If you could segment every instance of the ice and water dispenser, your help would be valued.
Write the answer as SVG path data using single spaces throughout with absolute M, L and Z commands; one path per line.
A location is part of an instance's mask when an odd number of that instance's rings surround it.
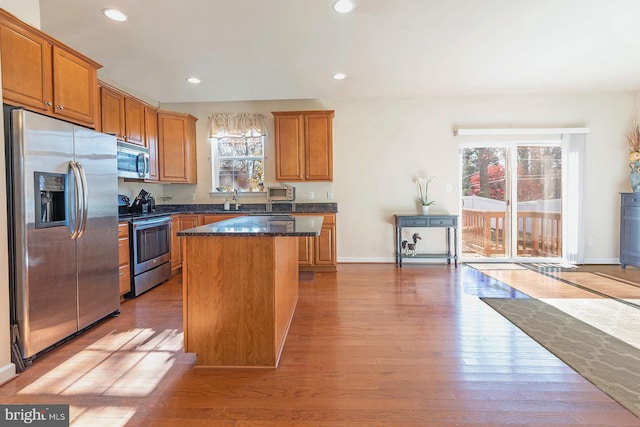
M 35 221 L 35 228 L 42 228 L 58 226 L 63 226 L 67 224 L 66 211 L 66 197 L 65 195 L 67 175 L 61 174 L 42 172 L 35 172 Z

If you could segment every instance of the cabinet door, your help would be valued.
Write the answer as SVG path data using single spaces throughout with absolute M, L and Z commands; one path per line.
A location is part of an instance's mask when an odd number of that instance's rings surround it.
M 305 155 L 304 140 L 304 123 L 303 116 L 299 114 L 274 114 L 275 136 L 276 176 L 276 180 L 281 181 L 300 181 L 304 180 L 304 159 Z
M 304 236 L 300 236 L 298 239 L 298 264 L 301 265 L 308 266 L 314 264 L 314 243 L 315 239 L 311 237 Z
M 310 181 L 332 181 L 333 177 L 332 133 L 332 120 L 333 112 L 321 112 L 305 114 L 305 180 Z
M 125 136 L 125 141 L 134 144 L 145 146 L 145 109 L 142 103 L 132 98 L 124 97 L 124 114 Z
M 336 254 L 335 250 L 336 242 L 336 234 L 335 215 L 325 215 L 320 235 L 315 240 L 315 256 L 314 261 L 316 265 L 332 266 L 336 264 Z
M 120 223 L 118 227 L 119 245 L 119 287 L 121 296 L 127 293 L 131 290 L 130 283 L 130 262 L 129 235 L 128 231 L 129 223 Z
M 52 47 L 48 41 L 17 27 L 9 26 L 0 26 L 0 49 L 2 68 L 2 78 L 3 98 L 5 102 L 15 105 L 29 107 L 37 111 L 50 112 L 52 108 Z
M 145 144 L 149 151 L 149 169 L 150 171 L 148 181 L 158 181 L 159 177 L 158 168 L 158 134 L 157 113 L 157 109 L 145 106 L 144 110 L 145 120 Z
M 101 119 L 101 132 L 114 135 L 120 140 L 124 139 L 125 130 L 124 127 L 124 96 L 117 92 L 111 90 L 105 87 L 100 87 Z
M 198 219 L 199 215 L 195 214 L 185 214 L 172 216 L 171 247 L 171 267 L 172 275 L 178 273 L 182 267 L 182 239 L 177 236 L 177 232 L 198 226 Z
M 178 236 L 177 237 L 177 232 L 180 231 L 180 224 L 181 222 L 179 214 L 172 217 L 171 226 L 171 247 L 170 251 L 171 265 L 171 274 L 173 275 L 179 272 L 181 267 L 181 249 L 180 240 Z
M 620 261 L 623 267 L 627 265 L 640 266 L 640 206 L 622 206 L 621 211 L 620 247 Z
M 95 127 L 95 111 L 97 96 L 97 70 L 94 65 L 77 56 L 54 45 L 53 50 L 53 84 L 54 114 L 66 118 L 85 124 L 91 127 Z
M 194 117 L 177 113 L 158 112 L 158 121 L 159 173 L 160 181 L 167 182 L 184 183 L 197 184 L 196 162 L 195 119 Z

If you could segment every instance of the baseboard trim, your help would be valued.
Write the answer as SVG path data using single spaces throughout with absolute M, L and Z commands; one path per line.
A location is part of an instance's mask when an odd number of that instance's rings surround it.
M 337 263 L 395 263 L 395 257 L 342 257 L 337 259 Z M 405 257 L 403 259 L 403 263 L 426 263 L 430 264 L 437 263 L 447 263 L 443 258 L 436 258 L 432 259 L 426 258 L 416 258 L 414 259 Z M 619 259 L 613 258 L 593 258 L 589 259 L 585 259 L 583 264 L 620 264 Z M 462 260 L 459 258 L 457 263 L 474 262 L 480 262 L 480 259 L 468 259 Z M 484 260 L 482 262 L 489 262 L 492 260 Z M 496 261 L 501 262 L 505 262 L 499 260 Z
M 0 385 L 2 385 L 7 382 L 17 377 L 15 366 L 13 363 L 10 363 L 1 367 L 0 368 Z
M 395 257 L 350 257 L 346 258 L 338 258 L 338 263 L 345 263 L 343 264 L 352 263 L 395 263 Z M 403 264 L 407 263 L 426 264 L 441 264 L 446 263 L 446 259 L 444 257 L 440 258 L 417 258 L 403 257 Z
M 585 259 L 583 264 L 620 264 L 620 263 L 619 259 L 613 258 L 588 258 L 590 259 Z

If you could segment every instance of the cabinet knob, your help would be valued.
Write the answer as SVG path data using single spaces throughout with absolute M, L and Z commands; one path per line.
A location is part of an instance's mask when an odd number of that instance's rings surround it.
M 50 101 L 46 101 L 45 104 L 47 106 L 52 106 L 52 103 Z
M 58 105 L 57 108 L 58 110 L 62 110 L 65 108 L 61 105 Z

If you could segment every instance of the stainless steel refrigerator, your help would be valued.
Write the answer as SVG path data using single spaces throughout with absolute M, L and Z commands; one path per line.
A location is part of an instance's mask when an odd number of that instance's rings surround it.
M 10 284 L 12 328 L 19 327 L 19 339 L 12 349 L 28 362 L 40 352 L 60 342 L 109 315 L 119 313 L 118 236 L 116 138 L 112 136 L 49 117 L 4 105 L 7 190 L 9 209 Z

